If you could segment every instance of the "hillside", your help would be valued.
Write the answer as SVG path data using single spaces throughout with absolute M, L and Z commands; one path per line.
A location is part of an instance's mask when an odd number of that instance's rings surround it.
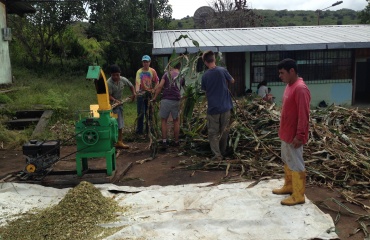
M 274 26 L 303 26 L 318 25 L 318 14 L 314 11 L 310 11 L 296 10 L 292 11 L 286 10 L 266 10 L 256 9 L 255 11 L 264 18 L 263 25 L 267 27 Z M 319 21 L 320 25 L 343 25 L 358 24 L 359 22 L 357 16 L 358 12 L 350 9 L 341 9 L 335 11 L 327 10 L 321 12 Z M 191 29 L 195 28 L 193 17 L 188 16 L 188 17 L 179 20 L 175 19 L 170 23 L 170 29 Z

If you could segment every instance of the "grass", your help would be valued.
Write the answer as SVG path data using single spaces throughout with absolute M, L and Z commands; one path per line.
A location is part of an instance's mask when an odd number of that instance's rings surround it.
M 6 105 L 6 110 L 13 111 L 23 109 L 35 109 L 42 108 L 53 109 L 59 113 L 67 116 L 81 109 L 88 109 L 89 105 L 97 96 L 91 93 L 95 92 L 93 83 L 85 80 L 85 76 L 79 76 L 61 75 L 56 73 L 37 75 L 31 71 L 24 69 L 14 69 L 15 82 L 11 87 L 15 90 L 7 94 L 12 101 L 12 105 Z
M 0 119 L 1 123 L 0 130 L 0 148 L 16 148 L 21 146 L 30 139 L 34 126 L 28 128 L 20 131 L 9 130 L 5 128 L 5 122 L 13 117 L 16 111 L 23 110 L 50 109 L 54 112 L 49 124 L 49 129 L 39 137 L 43 139 L 68 139 L 74 136 L 74 126 L 79 119 L 88 115 L 91 104 L 97 104 L 97 96 L 94 84 L 91 80 L 85 80 L 86 73 L 80 76 L 68 74 L 46 73 L 39 75 L 27 69 L 14 67 L 13 74 L 16 80 L 7 90 L 12 91 L 0 94 L 0 99 L 7 99 L 3 102 L 3 106 L 0 110 Z M 136 116 L 136 102 L 124 104 L 124 116 L 126 129 L 134 127 Z M 126 87 L 124 91 L 124 98 L 131 95 L 130 89 Z
M 129 102 L 124 104 L 124 118 L 125 128 L 133 128 L 135 125 L 135 123 L 137 115 L 137 108 L 136 101 L 132 102 Z M 126 86 L 123 92 L 124 98 L 132 95 L 132 94 L 129 88 L 127 87 Z

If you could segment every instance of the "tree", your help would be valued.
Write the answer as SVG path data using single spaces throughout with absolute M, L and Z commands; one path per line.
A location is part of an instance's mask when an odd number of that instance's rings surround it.
M 284 9 L 284 10 L 277 11 L 275 15 L 281 18 L 288 15 L 288 10 Z M 304 16 L 304 15 L 305 14 L 301 15 Z
M 217 0 L 212 3 L 212 7 L 215 9 L 215 14 L 211 25 L 216 28 L 246 27 L 254 27 L 261 26 L 263 21 L 263 17 L 259 15 L 251 9 L 248 8 L 246 0 Z
M 155 11 L 154 15 L 155 21 L 155 29 L 161 30 L 159 29 L 166 29 L 171 21 L 172 17 L 172 7 L 168 4 L 168 0 L 158 0 L 156 1 L 155 2 Z
M 151 17 L 153 14 L 154 22 L 154 29 L 163 29 L 167 28 L 172 18 L 172 9 L 167 0 L 156 0 L 154 6 L 151 10 L 149 0 L 117 0 L 113 1 L 99 0 L 90 0 L 90 10 L 91 14 L 89 20 L 90 25 L 87 32 L 88 36 L 96 38 L 99 41 L 105 41 L 110 43 L 104 49 L 104 59 L 107 64 L 111 64 L 115 63 L 120 65 L 125 76 L 135 76 L 135 72 L 141 65 L 141 56 L 145 54 L 150 54 L 152 49 Z
M 366 7 L 358 14 L 358 18 L 360 19 L 360 23 L 365 24 L 370 24 L 370 3 L 368 3 Z
M 36 13 L 25 17 L 13 16 L 9 16 L 9 26 L 13 29 L 13 33 L 16 41 L 20 42 L 29 58 L 40 67 L 43 67 L 50 62 L 53 57 L 56 56 L 61 59 L 65 57 L 64 40 L 63 36 L 68 26 L 77 21 L 81 21 L 85 18 L 86 14 L 84 7 L 85 1 L 69 1 L 67 2 L 42 2 L 34 3 L 33 6 L 36 10 Z M 59 52 L 53 52 L 53 49 L 59 49 Z

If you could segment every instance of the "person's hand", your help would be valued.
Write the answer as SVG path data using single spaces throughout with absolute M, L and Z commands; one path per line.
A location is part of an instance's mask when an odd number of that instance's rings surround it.
M 303 145 L 303 141 L 298 139 L 295 137 L 292 142 L 291 144 L 294 148 L 298 148 L 302 146 Z
M 134 102 L 136 97 L 136 95 L 132 95 L 131 98 L 131 102 Z
M 156 98 L 154 98 L 149 101 L 151 102 L 155 102 L 156 100 Z

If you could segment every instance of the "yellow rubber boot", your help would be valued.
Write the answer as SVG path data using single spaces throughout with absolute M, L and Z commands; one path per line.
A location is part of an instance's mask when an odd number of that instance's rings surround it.
M 116 148 L 125 149 L 129 149 L 129 146 L 123 143 L 122 138 L 123 140 L 123 136 L 122 129 L 119 129 L 118 134 L 118 140 L 116 144 L 115 145 Z
M 115 145 L 116 148 L 125 149 L 129 149 L 130 147 L 122 142 L 123 141 L 118 141 Z
M 280 195 L 283 194 L 289 194 L 293 193 L 292 178 L 292 172 L 289 168 L 287 164 L 284 165 L 284 169 L 285 177 L 284 175 L 285 181 L 283 187 L 279 189 L 274 189 L 273 188 L 272 193 Z
M 306 179 L 306 175 L 305 171 L 299 172 L 292 171 L 292 177 L 293 191 L 292 195 L 285 199 L 281 201 L 281 204 L 284 205 L 292 206 L 297 204 L 301 204 L 305 203 L 305 194 L 304 196 L 305 191 Z

